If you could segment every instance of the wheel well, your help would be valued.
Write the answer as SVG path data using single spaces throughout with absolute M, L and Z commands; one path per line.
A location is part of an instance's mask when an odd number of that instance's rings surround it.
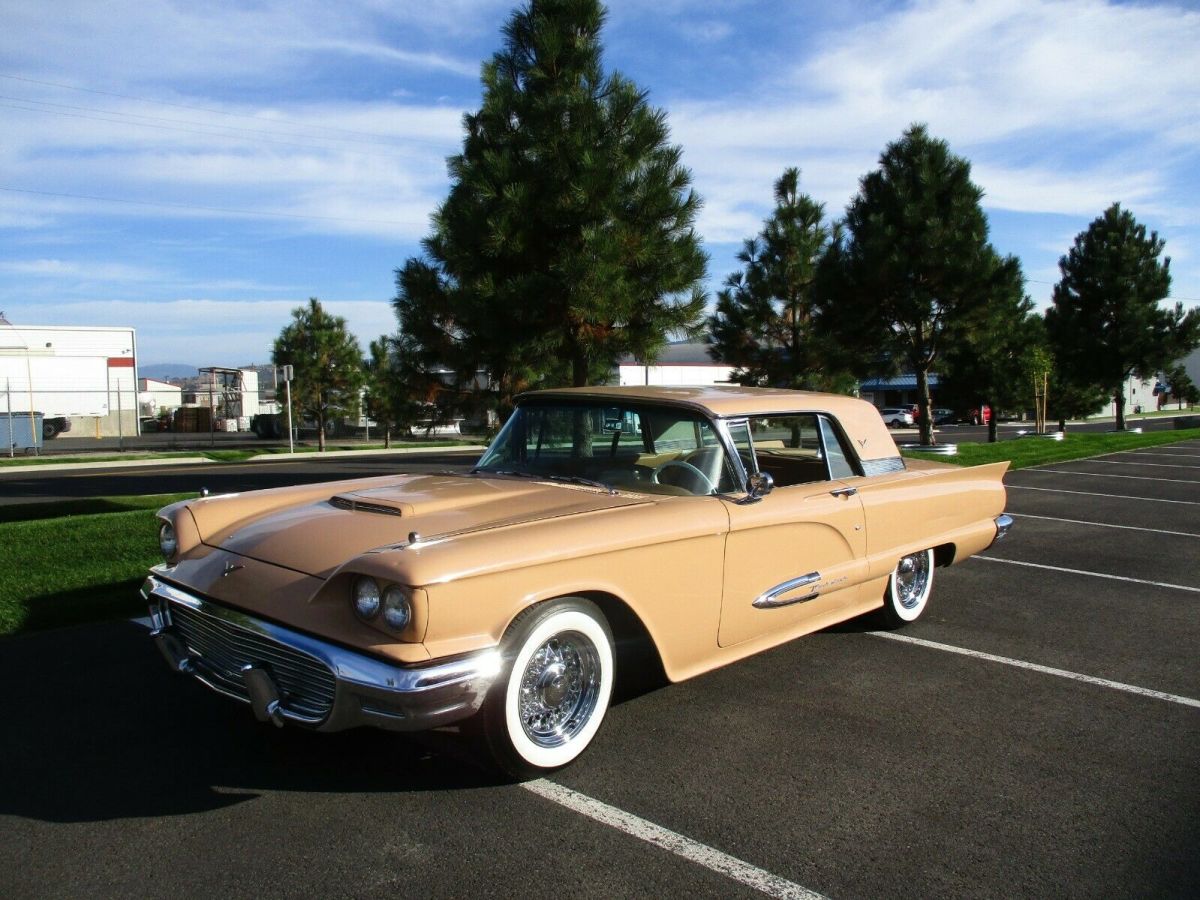
M 575 594 L 595 603 L 601 609 L 612 631 L 615 645 L 617 677 L 614 700 L 626 700 L 665 685 L 668 681 L 657 646 L 639 616 L 620 598 L 602 591 L 592 591 Z
M 950 566 L 954 562 L 956 554 L 956 546 L 951 543 L 947 543 L 933 548 L 935 566 L 940 567 Z

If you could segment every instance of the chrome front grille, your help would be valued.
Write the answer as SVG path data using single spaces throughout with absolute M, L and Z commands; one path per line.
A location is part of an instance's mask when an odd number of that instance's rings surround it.
M 315 657 L 268 637 L 173 601 L 169 606 L 170 619 L 176 633 L 183 640 L 205 678 L 220 690 L 245 700 L 250 700 L 241 672 L 243 666 L 254 665 L 267 670 L 279 691 L 281 707 L 288 714 L 305 721 L 316 722 L 324 719 L 332 708 L 335 692 L 335 679 L 329 668 Z

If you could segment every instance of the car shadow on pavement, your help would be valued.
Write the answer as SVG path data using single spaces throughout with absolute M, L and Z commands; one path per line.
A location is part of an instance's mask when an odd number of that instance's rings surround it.
M 257 723 L 246 707 L 215 694 L 190 679 L 171 675 L 143 628 L 130 622 L 118 621 L 0 640 L 0 682 L 5 686 L 0 712 L 5 724 L 0 740 L 0 813 L 54 822 L 82 822 L 195 813 L 233 806 L 274 790 L 334 793 L 435 791 L 485 787 L 505 782 L 471 763 L 462 739 L 454 735 L 433 736 L 433 745 L 408 736 L 363 729 L 325 735 Z

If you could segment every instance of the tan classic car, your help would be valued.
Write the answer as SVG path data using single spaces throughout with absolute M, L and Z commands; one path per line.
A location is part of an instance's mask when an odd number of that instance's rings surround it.
M 970 468 L 904 461 L 874 406 L 844 396 L 723 386 L 707 388 L 582 388 L 529 393 L 470 473 L 399 475 L 209 497 L 175 504 L 159 512 L 163 564 L 154 568 L 142 591 L 151 606 L 155 640 L 172 668 L 250 705 L 260 720 L 330 731 L 364 724 L 400 731 L 428 729 L 469 720 L 500 767 L 516 778 L 566 765 L 587 747 L 603 721 L 616 677 L 617 648 L 641 641 L 672 681 L 684 679 L 866 612 L 893 627 L 918 619 L 928 603 L 936 566 L 952 565 L 989 546 L 1010 528 L 1002 479 L 1007 463 Z

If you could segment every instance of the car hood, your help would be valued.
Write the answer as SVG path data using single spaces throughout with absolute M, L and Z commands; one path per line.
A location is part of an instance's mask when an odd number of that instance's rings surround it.
M 612 494 L 600 489 L 538 480 L 449 474 L 401 476 L 296 489 L 289 503 L 288 491 L 272 491 L 199 501 L 189 506 L 203 542 L 237 554 L 325 578 L 349 559 L 371 550 L 409 542 L 415 533 L 423 542 L 458 534 L 510 527 L 533 521 L 591 514 L 610 509 L 654 502 L 642 494 Z

